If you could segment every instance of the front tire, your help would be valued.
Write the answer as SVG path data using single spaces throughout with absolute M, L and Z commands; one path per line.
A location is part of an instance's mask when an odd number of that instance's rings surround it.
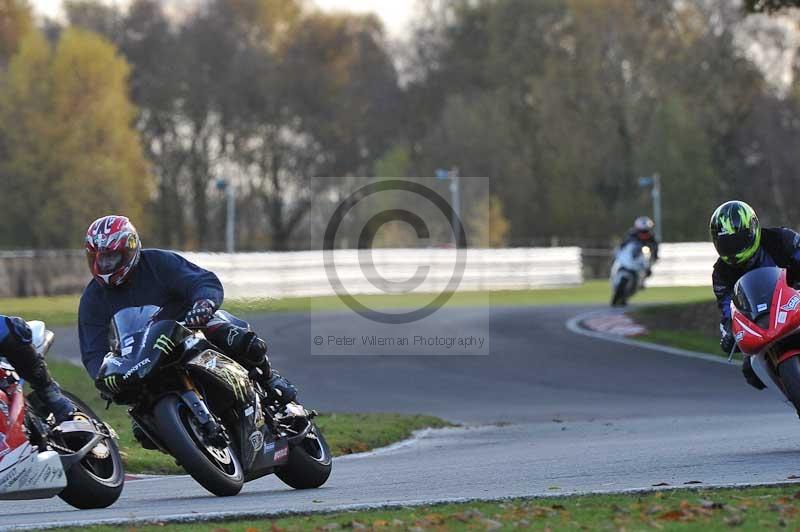
M 615 289 L 612 299 L 612 303 L 611 303 L 613 307 L 625 305 L 628 278 L 622 275 Z
M 153 411 L 159 434 L 169 451 L 192 477 L 208 491 L 218 496 L 234 496 L 242 489 L 244 481 L 243 471 L 234 449 L 230 445 L 224 450 L 206 446 L 193 423 L 196 423 L 190 410 L 177 396 L 169 395 L 159 401 Z
M 784 386 L 787 397 L 792 403 L 800 416 L 800 357 L 795 356 L 781 363 L 778 367 L 778 374 L 782 383 Z
M 276 469 L 275 473 L 278 478 L 291 487 L 297 489 L 311 489 L 321 487 L 329 478 L 332 468 L 332 458 L 330 450 L 326 441 L 320 430 L 314 425 L 308 436 L 300 443 L 290 449 L 287 464 Z
M 108 447 L 109 456 L 102 459 L 94 457 L 90 453 L 80 462 L 75 464 L 66 471 L 67 487 L 58 494 L 60 498 L 74 507 L 80 509 L 94 509 L 105 508 L 116 502 L 122 493 L 124 482 L 124 470 L 119 450 L 117 445 L 113 438 L 107 438 L 101 441 Z M 96 420 L 100 419 L 89 406 L 69 392 L 62 390 L 63 394 L 75 404 L 79 411 Z

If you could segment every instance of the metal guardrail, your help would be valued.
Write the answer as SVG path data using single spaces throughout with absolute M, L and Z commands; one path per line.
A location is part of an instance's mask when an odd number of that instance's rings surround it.
M 466 249 L 466 262 L 458 290 L 510 290 L 579 284 L 586 278 L 605 278 L 610 265 L 612 250 L 582 250 L 576 246 L 543 248 Z M 189 259 L 217 273 L 223 282 L 229 297 L 283 297 L 334 294 L 327 276 L 321 251 L 290 252 L 239 253 L 235 254 L 181 252 Z M 333 252 L 336 271 L 344 287 L 351 293 L 384 293 L 381 277 L 395 282 L 413 279 L 419 267 L 426 268 L 424 279 L 413 290 L 419 292 L 440 292 L 448 283 L 455 267 L 456 251 L 452 249 L 377 249 L 373 250 L 337 250 Z M 70 294 L 79 294 L 90 279 L 82 251 L 0 251 L 0 297 Z M 716 256 L 710 243 L 670 243 L 661 245 L 659 261 L 649 282 L 650 286 L 710 285 L 711 270 Z M 371 256 L 376 273 L 370 273 L 360 265 Z
M 372 250 L 334 250 L 327 273 L 323 251 L 224 254 L 220 253 L 182 253 L 187 259 L 215 272 L 224 284 L 229 297 L 285 297 L 335 294 L 329 276 L 333 269 L 345 290 L 352 294 L 387 294 L 386 286 L 408 281 L 403 290 L 413 287 L 412 292 L 432 293 L 444 290 L 458 269 L 457 261 L 458 255 L 455 249 L 376 249 Z M 580 284 L 583 280 L 580 248 L 510 248 L 506 249 L 467 249 L 457 291 L 519 289 Z M 367 265 L 371 259 L 374 270 Z

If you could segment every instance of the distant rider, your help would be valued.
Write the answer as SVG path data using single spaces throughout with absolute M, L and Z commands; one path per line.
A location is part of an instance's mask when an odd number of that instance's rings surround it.
M 138 233 L 127 217 L 111 215 L 100 218 L 90 225 L 85 240 L 88 264 L 94 279 L 84 289 L 79 308 L 79 336 L 83 363 L 92 379 L 96 378 L 105 356 L 110 349 L 109 339 L 110 319 L 123 308 L 151 305 L 161 307 L 160 317 L 166 319 L 185 320 L 189 326 L 202 329 L 208 339 L 226 354 L 251 370 L 251 375 L 265 387 L 270 397 L 284 404 L 295 400 L 297 391 L 295 387 L 271 368 L 267 355 L 267 344 L 252 331 L 217 311 L 223 302 L 223 288 L 216 275 L 188 261 L 176 253 L 157 249 L 142 249 Z M 134 426 L 135 435 L 143 445 L 152 444 L 142 438 Z
M 721 315 L 720 327 L 721 337 L 720 344 L 721 350 L 727 354 L 733 350 L 736 343 L 731 328 L 731 312 L 730 307 L 735 283 L 747 272 L 760 267 L 776 267 L 786 268 L 792 283 L 800 279 L 800 234 L 784 227 L 768 228 L 761 228 L 755 211 L 744 201 L 728 201 L 717 208 L 712 215 L 709 228 L 711 237 L 719 257 L 714 266 L 712 278 L 713 288 Z M 748 383 L 761 391 L 765 386 L 752 369 L 749 357 L 744 358 L 743 373 Z
M 654 229 L 655 225 L 652 219 L 646 216 L 641 216 L 635 219 L 633 226 L 626 234 L 621 244 L 619 249 L 621 249 L 627 244 L 631 242 L 641 243 L 645 247 L 649 249 L 651 254 L 650 261 L 651 265 L 658 260 L 658 254 L 659 244 L 655 236 Z M 645 277 L 652 276 L 652 271 L 649 266 L 645 273 Z
M 34 347 L 32 341 L 32 332 L 26 321 L 21 318 L 0 315 L 0 354 L 7 359 L 21 378 L 29 383 L 35 395 L 54 416 L 56 423 L 72 420 L 75 409 L 73 403 L 63 395 L 58 383 L 52 379 L 43 356 Z

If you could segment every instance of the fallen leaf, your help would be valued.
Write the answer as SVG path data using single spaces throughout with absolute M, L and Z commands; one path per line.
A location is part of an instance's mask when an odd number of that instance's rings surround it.
M 484 519 L 483 522 L 486 528 L 486 530 L 497 530 L 501 528 L 502 528 L 502 524 L 498 521 L 490 519 Z
M 699 502 L 702 508 L 711 510 L 724 508 L 725 504 L 717 502 L 703 499 L 702 498 Z
M 701 484 L 704 482 L 695 480 L 691 480 L 683 483 L 684 485 L 697 484 Z
M 556 486 L 551 486 L 546 489 L 553 491 L 556 490 L 560 490 L 560 487 Z
M 744 518 L 740 514 L 736 514 L 724 519 L 724 521 L 728 526 L 733 527 L 738 527 L 744 523 Z
M 685 519 L 686 515 L 683 511 L 677 510 L 673 510 L 659 515 L 658 519 L 668 521 L 679 521 Z

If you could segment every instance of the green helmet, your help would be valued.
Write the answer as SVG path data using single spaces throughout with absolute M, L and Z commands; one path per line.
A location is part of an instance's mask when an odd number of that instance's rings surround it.
M 712 214 L 709 228 L 711 237 L 715 247 L 721 259 L 725 262 L 732 265 L 742 265 L 751 259 L 759 249 L 761 238 L 761 228 L 756 213 L 747 203 L 733 200 L 722 204 Z

